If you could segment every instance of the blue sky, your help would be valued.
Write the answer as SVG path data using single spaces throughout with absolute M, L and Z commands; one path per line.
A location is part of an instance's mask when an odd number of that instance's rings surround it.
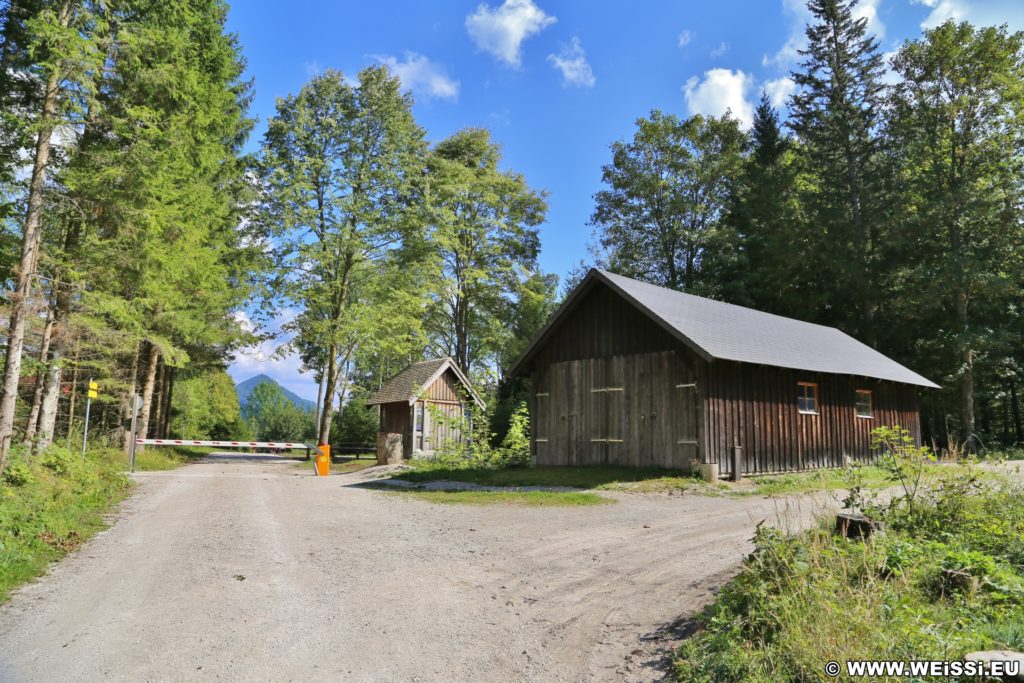
M 232 4 L 227 26 L 238 34 L 256 90 L 252 113 L 259 121 L 249 149 L 256 150 L 277 98 L 296 92 L 308 78 L 328 67 L 353 75 L 365 65 L 387 63 L 416 97 L 415 116 L 433 142 L 467 126 L 488 127 L 503 148 L 505 167 L 523 173 L 531 187 L 549 192 L 547 221 L 541 227 L 541 268 L 562 276 L 587 254 L 592 194 L 600 188 L 601 165 L 608 161 L 610 142 L 631 136 L 635 119 L 656 108 L 683 116 L 694 113 L 721 114 L 728 108 L 745 124 L 763 88 L 781 104 L 793 86 L 787 77 L 794 67 L 807 16 L 802 0 L 645 0 L 627 3 L 538 0 L 471 0 L 467 2 L 361 2 L 238 0 Z M 922 28 L 951 17 L 981 24 L 1008 23 L 1013 30 L 1024 30 L 1024 0 L 861 0 L 860 8 L 887 53 L 920 34 Z M 240 354 L 229 370 L 237 381 L 263 371 L 301 396 L 314 399 L 317 390 L 310 377 L 299 375 L 295 357 L 272 358 L 278 341 Z

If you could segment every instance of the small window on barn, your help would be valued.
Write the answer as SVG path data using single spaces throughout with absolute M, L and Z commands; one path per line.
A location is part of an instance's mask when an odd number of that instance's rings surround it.
M 818 402 L 818 385 L 814 383 L 804 382 L 798 382 L 798 412 L 805 414 L 817 414 Z
M 857 417 L 862 418 L 873 418 L 872 405 L 872 390 L 856 390 L 855 403 Z

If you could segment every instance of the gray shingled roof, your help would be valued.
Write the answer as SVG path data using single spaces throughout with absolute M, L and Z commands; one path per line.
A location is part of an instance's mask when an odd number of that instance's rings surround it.
M 826 373 L 861 376 L 934 388 L 939 388 L 934 383 L 835 328 L 809 323 L 667 289 L 594 268 L 585 279 L 584 284 L 594 279 L 604 282 L 705 358 L 726 360 Z M 516 369 L 528 358 L 567 307 L 561 309 L 516 365 Z M 569 298 L 567 305 L 585 288 L 582 284 Z
M 450 357 L 444 357 L 422 361 L 409 365 L 391 379 L 366 402 L 370 405 L 397 402 L 410 402 L 418 398 L 422 391 L 447 369 L 452 369 L 475 402 L 482 405 L 480 400 L 471 387 L 468 380 Z

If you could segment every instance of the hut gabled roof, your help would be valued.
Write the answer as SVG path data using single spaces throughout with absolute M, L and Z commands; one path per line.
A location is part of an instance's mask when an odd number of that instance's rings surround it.
M 668 289 L 593 268 L 573 291 L 513 366 L 511 374 L 519 374 L 564 318 L 594 286 L 605 285 L 707 361 L 725 360 L 826 373 L 860 376 L 938 389 L 936 384 L 835 328 L 801 321 Z M 617 321 L 609 320 L 608 325 L 615 325 Z
M 468 379 L 451 357 L 445 357 L 421 361 L 411 364 L 393 377 L 368 399 L 367 403 L 371 405 L 384 403 L 405 402 L 411 404 L 417 400 L 425 390 L 447 370 L 452 370 L 467 393 L 476 405 L 482 408 L 484 404 L 473 389 Z

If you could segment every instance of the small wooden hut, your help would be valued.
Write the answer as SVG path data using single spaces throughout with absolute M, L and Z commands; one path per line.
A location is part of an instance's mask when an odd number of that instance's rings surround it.
M 430 457 L 446 443 L 460 441 L 464 438 L 459 425 L 470 413 L 471 405 L 481 409 L 484 405 L 472 388 L 468 379 L 452 359 L 447 357 L 422 361 L 409 365 L 390 380 L 368 400 L 368 405 L 379 405 L 378 463 L 392 463 L 413 457 Z
M 921 442 L 917 392 L 937 385 L 835 328 L 812 324 L 659 287 L 596 269 L 589 272 L 513 366 L 510 374 L 529 378 L 533 462 L 540 465 L 615 465 L 687 468 L 695 465 L 717 465 L 721 474 L 753 474 L 842 466 L 847 458 L 870 460 L 871 429 L 880 425 L 900 425 Z

